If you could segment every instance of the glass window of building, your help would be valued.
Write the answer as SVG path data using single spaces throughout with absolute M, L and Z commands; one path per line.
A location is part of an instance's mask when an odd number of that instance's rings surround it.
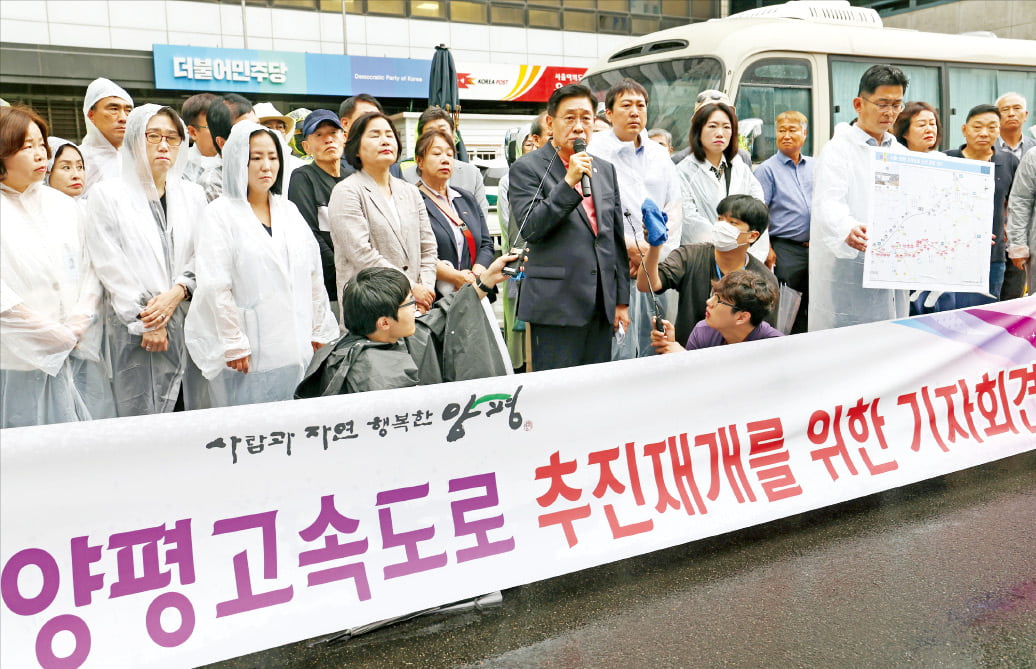
M 371 14 L 377 14 L 397 16 L 406 16 L 406 0 L 375 0 L 377 1 L 368 3 L 367 12 Z
M 557 11 L 539 10 L 530 8 L 528 11 L 528 26 L 536 28 L 560 28 L 560 15 Z
M 596 28 L 595 14 L 592 12 L 574 11 L 566 9 L 563 13 L 563 26 L 565 30 L 585 32 L 594 32 Z
M 491 23 L 495 25 L 514 25 L 521 26 L 525 25 L 525 11 L 523 7 L 493 3 L 490 8 Z
M 445 0 L 410 0 L 410 16 L 416 18 L 446 19 L 446 13 Z
M 472 2 L 465 0 L 452 0 L 449 4 L 450 16 L 450 20 L 460 22 L 485 24 L 487 21 L 488 8 L 486 4 L 479 2 Z

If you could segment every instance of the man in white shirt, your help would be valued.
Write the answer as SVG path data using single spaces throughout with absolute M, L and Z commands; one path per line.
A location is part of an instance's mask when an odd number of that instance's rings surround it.
M 645 87 L 630 79 L 624 79 L 611 86 L 606 95 L 606 113 L 611 125 L 609 129 L 593 134 L 588 151 L 612 163 L 621 184 L 620 197 L 623 210 L 623 221 L 631 278 L 635 280 L 648 245 L 644 239 L 642 208 L 646 200 L 650 200 L 668 214 L 668 240 L 662 247 L 661 260 L 680 244 L 682 205 L 680 187 L 675 168 L 666 149 L 648 138 L 648 95 Z M 631 281 L 630 322 L 629 330 L 613 349 L 613 359 L 626 359 L 654 354 L 650 334 L 654 313 L 653 294 L 638 292 L 635 281 Z
M 204 92 L 192 96 L 185 100 L 181 108 L 181 116 L 187 128 L 188 134 L 191 140 L 191 145 L 188 151 L 188 159 L 183 174 L 184 178 L 193 183 L 201 183 L 201 178 L 204 173 L 211 170 L 222 170 L 222 162 L 207 124 L 207 110 L 209 105 L 217 96 L 212 93 Z
M 903 106 L 908 80 L 900 69 L 891 65 L 874 65 L 863 74 L 853 106 L 858 115 L 855 124 L 839 123 L 832 138 L 823 148 L 816 162 L 810 237 L 809 261 L 810 269 L 809 324 L 810 331 L 906 317 L 909 311 L 907 291 L 863 288 L 862 284 L 864 256 L 867 246 L 867 222 L 870 216 L 868 195 L 870 147 L 880 147 L 895 151 L 906 151 L 889 132 Z

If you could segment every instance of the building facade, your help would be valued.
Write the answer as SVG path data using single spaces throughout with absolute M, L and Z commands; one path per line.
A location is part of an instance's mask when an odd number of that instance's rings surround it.
M 324 78 L 321 90 L 298 83 L 286 93 L 274 86 L 221 86 L 222 79 L 203 85 L 185 75 L 162 81 L 175 63 L 158 62 L 171 50 L 180 49 L 180 59 L 248 61 L 307 63 L 311 81 L 318 70 L 339 72 L 342 68 L 416 72 L 433 57 L 435 44 L 449 45 L 460 72 L 470 74 L 471 90 L 460 91 L 465 112 L 535 114 L 546 98 L 531 90 L 515 96 L 533 71 L 549 77 L 551 68 L 557 69 L 555 85 L 572 76 L 572 68 L 585 68 L 635 35 L 720 16 L 728 0 L 19 0 L 3 0 L 0 16 L 0 98 L 32 105 L 47 117 L 57 135 L 77 139 L 85 134 L 81 112 L 82 96 L 89 81 L 103 75 L 120 83 L 138 100 L 175 106 L 197 90 L 236 90 L 257 101 L 272 101 L 282 112 L 299 107 L 335 109 L 344 96 L 371 91 L 394 113 L 421 110 L 425 96 L 413 80 L 392 88 L 382 74 L 366 74 L 349 81 Z M 382 81 L 375 93 L 363 82 Z M 288 76 L 299 76 L 298 66 Z M 346 58 L 337 61 L 317 56 Z

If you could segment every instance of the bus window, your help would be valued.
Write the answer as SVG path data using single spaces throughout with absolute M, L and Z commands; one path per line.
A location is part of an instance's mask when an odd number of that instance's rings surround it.
M 739 84 L 735 105 L 740 127 L 747 127 L 746 120 L 754 118 L 762 120 L 761 133 L 753 139 L 749 138 L 753 163 L 758 163 L 772 156 L 776 152 L 775 133 L 775 118 L 780 112 L 792 110 L 799 111 L 809 119 L 812 111 L 812 71 L 810 62 L 804 59 L 770 58 L 755 62 L 746 69 Z M 812 156 L 812 135 L 808 135 L 802 153 Z
M 971 67 L 951 67 L 949 69 L 950 116 L 948 134 L 951 139 L 948 147 L 955 148 L 964 142 L 960 128 L 964 125 L 968 110 L 979 104 L 994 104 L 998 97 L 1009 92 L 1017 92 L 1027 99 L 1030 110 L 1036 97 L 1036 72 L 1000 69 L 996 70 Z M 1023 126 L 1023 133 L 1027 133 L 1034 121 L 1032 113 Z
M 831 84 L 832 130 L 839 122 L 849 122 L 856 118 L 852 103 L 859 90 L 859 81 L 866 70 L 877 62 L 873 61 L 849 61 L 830 58 Z M 941 109 L 942 97 L 940 93 L 940 68 L 892 62 L 888 61 L 901 69 L 909 80 L 904 101 L 924 101 L 943 112 L 942 118 L 946 118 L 945 110 Z M 939 144 L 943 148 L 948 148 L 947 137 L 942 137 Z M 947 135 L 945 127 L 943 134 Z
M 716 59 L 703 57 L 663 61 L 641 65 L 634 65 L 598 73 L 583 80 L 602 101 L 609 87 L 624 78 L 629 78 L 644 86 L 649 96 L 648 129 L 660 127 L 672 132 L 674 149 L 678 150 L 687 146 L 690 123 L 697 95 L 701 90 L 721 88 L 723 80 L 721 63 Z

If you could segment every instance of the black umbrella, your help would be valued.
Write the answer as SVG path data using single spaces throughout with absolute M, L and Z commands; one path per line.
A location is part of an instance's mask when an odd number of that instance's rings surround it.
M 457 129 L 456 138 L 456 148 L 457 158 L 463 161 L 468 162 L 468 155 L 459 131 L 459 116 L 460 110 L 457 71 L 452 55 L 445 44 L 436 45 L 429 78 L 429 106 L 439 106 L 453 115 L 454 125 Z

